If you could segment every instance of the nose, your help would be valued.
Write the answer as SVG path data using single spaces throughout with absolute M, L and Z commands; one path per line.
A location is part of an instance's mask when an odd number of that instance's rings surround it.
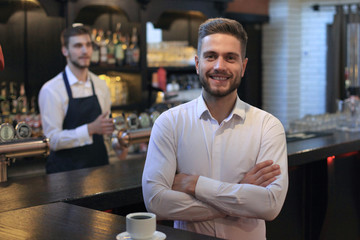
M 221 57 L 218 57 L 215 63 L 214 68 L 216 70 L 220 70 L 225 68 L 226 61 Z
M 82 52 L 85 53 L 89 52 L 89 49 L 90 47 L 86 45 L 85 44 L 82 48 Z

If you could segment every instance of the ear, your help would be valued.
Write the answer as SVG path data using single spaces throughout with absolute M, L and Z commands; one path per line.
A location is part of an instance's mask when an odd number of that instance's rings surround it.
M 248 61 L 248 58 L 245 58 L 242 62 L 242 72 L 241 77 L 243 77 L 245 72 Z
M 62 54 L 66 57 L 68 57 L 68 49 L 64 46 L 62 46 L 61 51 L 62 49 Z
M 195 56 L 195 61 L 196 73 L 199 74 L 199 58 L 196 54 Z

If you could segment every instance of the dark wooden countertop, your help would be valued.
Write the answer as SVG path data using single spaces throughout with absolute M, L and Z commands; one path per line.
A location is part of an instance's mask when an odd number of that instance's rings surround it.
M 62 240 L 66 239 L 77 240 L 115 240 L 117 235 L 122 232 L 126 231 L 126 221 L 124 217 L 117 215 L 94 210 L 65 203 L 54 203 L 49 204 L 0 213 L 0 239 L 6 239 L 21 240 L 25 239 L 48 240 Z M 166 234 L 167 239 L 176 240 L 192 239 L 201 240 L 210 239 L 219 239 L 216 238 L 184 231 L 161 225 L 157 225 L 157 230 Z
M 295 166 L 312 162 L 320 160 L 325 159 L 330 156 L 343 154 L 360 150 L 360 132 L 350 132 L 334 130 L 335 131 L 329 131 L 329 135 L 299 141 L 291 142 L 287 143 L 288 159 L 289 166 Z
M 67 172 L 36 176 L 27 178 L 13 179 L 9 178 L 7 182 L 0 183 L 0 212 L 57 202 L 66 202 L 91 208 L 100 210 L 104 210 L 143 202 L 141 184 L 141 180 L 144 163 L 144 158 L 121 161 L 115 164 L 100 167 L 77 170 Z

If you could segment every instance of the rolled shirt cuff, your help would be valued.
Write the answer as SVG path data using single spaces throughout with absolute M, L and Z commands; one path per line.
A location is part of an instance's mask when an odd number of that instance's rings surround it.
M 76 128 L 76 133 L 79 138 L 78 138 L 80 145 L 81 146 L 82 146 L 94 143 L 93 142 L 93 140 L 91 136 L 89 135 L 87 123 L 83 125 Z

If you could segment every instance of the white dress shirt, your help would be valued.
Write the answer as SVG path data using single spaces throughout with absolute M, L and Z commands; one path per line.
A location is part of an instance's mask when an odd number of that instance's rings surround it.
M 249 105 L 237 98 L 236 104 L 231 114 L 220 124 L 212 117 L 201 95 L 200 97 L 192 101 L 170 109 L 160 115 L 152 129 L 142 181 L 144 201 L 148 210 L 157 214 L 158 218 L 175 220 L 174 226 L 178 228 L 227 239 L 252 239 L 257 240 L 266 239 L 265 220 L 272 220 L 277 216 L 281 209 L 286 196 L 288 185 L 288 173 L 286 140 L 284 129 L 279 120 L 269 113 Z M 239 183 L 247 172 L 258 163 L 267 160 L 271 160 L 280 165 L 281 173 L 273 183 L 265 187 Z M 194 197 L 185 193 L 171 190 L 175 173 L 182 173 L 200 176 L 197 183 Z
M 50 139 L 50 149 L 54 151 L 58 150 L 72 148 L 92 144 L 93 141 L 91 136 L 89 136 L 87 125 L 87 123 L 74 129 L 63 130 L 63 122 L 67 111 L 69 99 L 61 72 L 43 85 L 40 91 L 38 99 L 43 131 L 45 136 Z M 106 110 L 110 113 L 111 106 L 110 93 L 105 81 L 100 79 L 93 73 L 89 72 L 87 82 L 80 82 L 73 74 L 67 65 L 65 69 L 67 75 L 73 98 L 79 98 L 91 96 L 93 94 L 90 77 L 94 85 L 95 93 L 97 97 L 103 114 Z

